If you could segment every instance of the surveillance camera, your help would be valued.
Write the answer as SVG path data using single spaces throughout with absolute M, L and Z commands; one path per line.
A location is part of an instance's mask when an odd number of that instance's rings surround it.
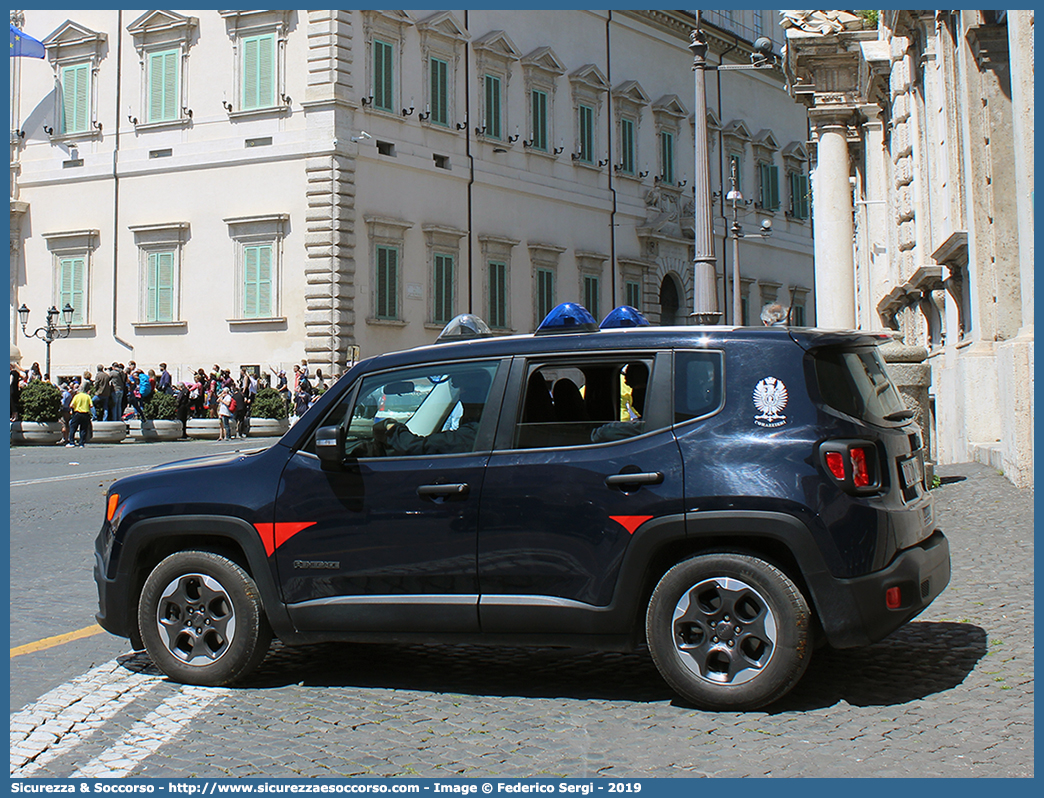
M 369 139 L 373 137 L 367 132 L 363 130 L 364 131 L 360 131 L 360 133 L 359 138 L 364 140 L 365 139 Z

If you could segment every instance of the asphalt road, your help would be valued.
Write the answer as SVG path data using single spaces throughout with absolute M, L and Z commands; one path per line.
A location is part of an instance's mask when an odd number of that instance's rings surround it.
M 595 777 L 804 776 L 1006 777 L 1033 776 L 1033 496 L 982 465 L 940 467 L 945 484 L 935 491 L 938 521 L 952 542 L 953 574 L 950 586 L 922 616 L 884 641 L 866 649 L 816 652 L 807 675 L 790 695 L 764 712 L 704 713 L 675 699 L 646 656 L 562 650 L 406 645 L 327 644 L 290 649 L 276 645 L 257 675 L 245 687 L 220 690 L 182 687 L 162 678 L 143 654 L 130 654 L 126 642 L 103 634 L 11 658 L 12 776 L 244 777 L 253 776 Z M 238 448 L 235 443 L 194 442 L 171 444 L 122 444 L 91 449 L 19 448 L 11 452 L 11 646 L 16 646 L 90 626 L 96 602 L 91 576 L 93 540 L 100 525 L 105 487 L 124 470 Z

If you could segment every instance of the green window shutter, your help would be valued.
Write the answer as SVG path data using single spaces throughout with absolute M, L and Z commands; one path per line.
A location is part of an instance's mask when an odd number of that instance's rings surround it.
M 397 267 L 398 250 L 388 247 L 377 247 L 376 312 L 377 318 L 390 319 L 397 318 L 397 286 L 398 282 Z
M 90 76 L 88 64 L 62 67 L 61 77 L 62 99 L 62 110 L 63 114 L 61 130 L 66 134 L 86 132 L 88 128 L 89 94 L 89 84 Z
M 634 164 L 635 159 L 634 144 L 634 122 L 630 119 L 621 119 L 621 168 L 624 173 L 631 175 L 635 173 Z
M 173 304 L 174 252 L 154 252 L 148 254 L 147 275 L 147 296 L 146 321 L 150 322 L 165 321 L 173 321 Z
M 597 319 L 599 316 L 599 280 L 597 276 L 585 275 L 583 280 L 584 290 L 584 305 L 593 316 Z
M 778 168 L 772 164 L 764 163 L 758 164 L 759 174 L 759 183 L 761 195 L 761 204 L 764 209 L 769 210 L 776 210 L 779 206 L 778 175 Z
M 535 90 L 532 93 L 532 147 L 537 150 L 546 151 L 548 147 L 547 142 L 548 135 L 547 126 L 547 95 L 543 92 Z
M 640 283 L 629 281 L 625 283 L 626 300 L 626 304 L 639 310 L 641 309 L 641 304 Z
M 59 297 L 58 306 L 62 309 L 67 303 L 74 308 L 73 324 L 85 324 L 86 257 L 72 257 L 70 258 L 62 258 L 59 263 Z
M 594 139 L 594 112 L 592 108 L 581 105 L 579 108 L 579 126 L 580 160 L 586 163 L 590 163 L 593 161 Z
M 506 309 L 506 264 L 491 261 L 488 265 L 489 271 L 489 292 L 488 311 L 489 325 L 494 328 L 507 328 Z
M 375 39 L 373 44 L 374 60 L 374 77 L 373 104 L 375 108 L 387 111 L 393 111 L 393 49 L 391 44 Z
M 809 217 L 808 184 L 808 180 L 805 175 L 798 173 L 790 173 L 791 210 L 793 217 L 797 219 L 804 220 Z
M 448 100 L 448 66 L 446 62 L 432 57 L 430 61 L 430 77 L 431 117 L 433 122 L 443 125 L 448 125 L 449 121 Z
M 452 256 L 437 254 L 434 257 L 434 264 L 433 321 L 437 323 L 446 323 L 453 317 L 453 266 L 454 260 Z
M 662 131 L 660 135 L 661 153 L 661 181 L 667 184 L 672 184 L 675 182 L 674 177 L 674 157 L 673 136 L 670 132 Z
M 769 166 L 770 182 L 769 201 L 770 203 L 769 208 L 772 210 L 777 210 L 780 204 L 779 195 L 778 166 Z
M 149 54 L 149 75 L 148 122 L 170 121 L 178 118 L 178 72 L 179 52 L 174 50 Z
M 485 135 L 490 138 L 501 139 L 501 83 L 498 77 L 486 75 L 485 82 Z
M 244 246 L 244 289 L 243 318 L 264 318 L 273 316 L 273 281 L 274 249 L 272 245 Z
M 554 306 L 555 293 L 554 278 L 554 272 L 544 269 L 537 269 L 537 302 L 538 322 L 544 319 Z
M 246 110 L 271 107 L 275 105 L 276 68 L 275 47 L 275 34 L 244 38 L 243 46 L 242 108 Z

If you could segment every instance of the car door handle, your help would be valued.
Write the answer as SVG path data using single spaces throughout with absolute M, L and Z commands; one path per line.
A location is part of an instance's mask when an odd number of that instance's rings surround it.
M 422 485 L 417 488 L 417 495 L 422 498 L 429 498 L 434 500 L 441 499 L 464 499 L 468 494 L 470 489 L 468 483 L 453 483 L 451 484 L 444 484 Z
M 651 484 L 660 484 L 664 481 L 664 476 L 662 472 L 645 472 L 643 473 L 623 473 L 609 476 L 605 479 L 605 483 L 609 488 Z

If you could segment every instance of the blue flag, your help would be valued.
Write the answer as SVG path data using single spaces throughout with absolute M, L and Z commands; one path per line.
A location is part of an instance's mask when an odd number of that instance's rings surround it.
M 45 49 L 43 44 L 35 39 L 27 35 L 11 24 L 10 27 L 10 57 L 16 57 L 21 56 L 39 58 L 45 58 Z

